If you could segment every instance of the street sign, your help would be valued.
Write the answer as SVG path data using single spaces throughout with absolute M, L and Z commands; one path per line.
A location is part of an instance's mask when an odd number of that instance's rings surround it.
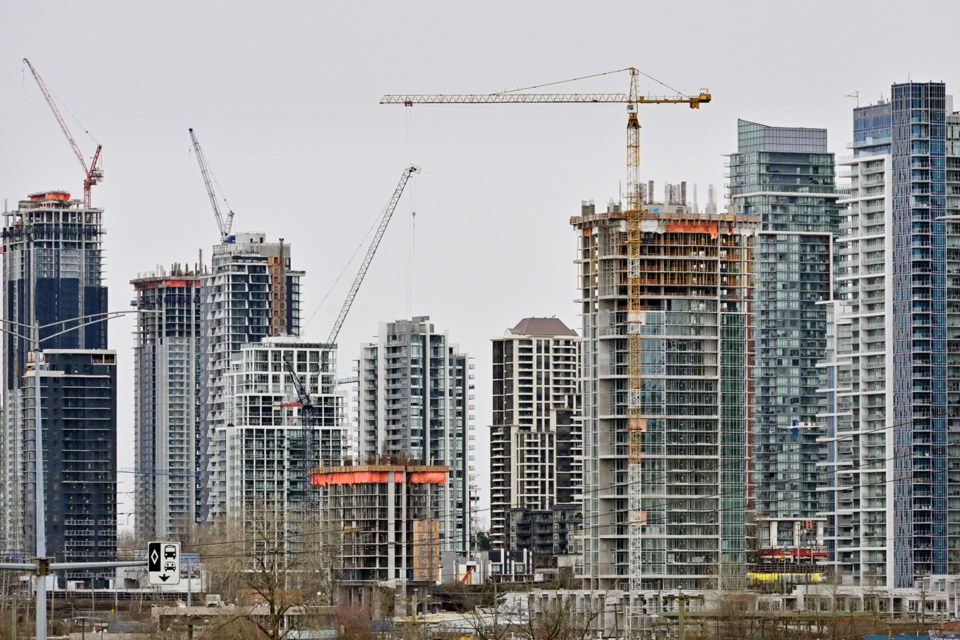
M 181 555 L 179 542 L 170 542 L 157 541 L 148 543 L 148 557 L 149 585 L 177 585 L 180 581 L 180 573 Z

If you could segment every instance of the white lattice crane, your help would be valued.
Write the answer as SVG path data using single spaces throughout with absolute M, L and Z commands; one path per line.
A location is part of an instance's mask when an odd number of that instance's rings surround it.
M 343 305 L 327 340 L 327 344 L 335 344 L 340 331 L 379 245 L 409 179 L 415 174 L 420 172 L 420 168 L 412 164 L 404 170 L 392 196 L 382 213 L 378 227 Z
M 233 237 L 231 232 L 234 216 L 233 210 L 228 207 L 228 213 L 225 217 L 221 212 L 214 188 L 212 176 L 193 128 L 189 128 L 189 132 L 195 153 L 209 198 L 213 209 L 218 227 L 221 237 L 221 242 L 226 243 L 231 242 Z
M 638 593 L 641 587 L 642 548 L 641 543 L 642 526 L 646 524 L 646 515 L 643 509 L 641 459 L 642 434 L 647 427 L 640 407 L 641 383 L 640 353 L 641 345 L 640 333 L 643 320 L 643 304 L 636 281 L 642 275 L 639 271 L 639 251 L 641 240 L 642 201 L 639 172 L 640 164 L 640 128 L 636 108 L 642 104 L 685 104 L 694 110 L 713 99 L 709 89 L 702 89 L 695 95 L 685 95 L 633 67 L 584 77 L 495 93 L 384 95 L 380 103 L 406 106 L 436 104 L 626 104 L 628 113 L 627 128 L 627 199 L 628 295 L 627 339 L 628 343 L 628 501 L 629 517 L 628 524 L 630 581 L 631 592 Z M 531 90 L 622 72 L 630 72 L 630 85 L 627 93 L 530 93 Z M 638 93 L 638 75 L 643 75 L 676 92 L 675 96 L 643 96 Z
M 23 58 L 24 64 L 28 67 L 36 82 L 41 92 L 84 171 L 83 194 L 83 200 L 85 208 L 91 208 L 91 192 L 92 186 L 98 184 L 103 178 L 103 171 L 99 164 L 102 146 L 98 143 L 89 165 L 88 165 L 75 139 L 56 105 L 53 97 L 42 78 L 27 58 Z

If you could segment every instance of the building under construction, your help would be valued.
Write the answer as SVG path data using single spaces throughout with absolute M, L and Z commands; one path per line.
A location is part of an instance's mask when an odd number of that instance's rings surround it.
M 188 540 L 198 516 L 197 465 L 199 438 L 198 390 L 200 379 L 200 269 L 174 265 L 169 271 L 161 270 L 132 280 L 135 292 L 133 304 L 138 311 L 134 352 L 136 493 L 136 528 L 138 540 L 173 538 Z
M 751 270 L 757 217 L 692 213 L 685 204 L 644 203 L 643 210 L 628 214 L 616 203 L 598 215 L 592 202 L 584 204 L 581 215 L 570 219 L 579 237 L 577 258 L 583 322 L 584 500 L 584 589 L 628 589 L 635 595 L 645 590 L 700 589 L 739 585 L 744 580 L 744 519 L 747 491 Z
M 434 585 L 440 578 L 440 522 L 434 517 L 437 503 L 442 499 L 441 490 L 448 481 L 448 466 L 385 463 L 364 465 L 319 468 L 311 475 L 311 483 L 317 492 L 320 521 L 329 534 L 327 542 L 333 553 L 340 558 L 340 596 L 374 607 L 380 603 L 369 601 L 376 585 L 394 585 L 403 596 L 407 587 Z

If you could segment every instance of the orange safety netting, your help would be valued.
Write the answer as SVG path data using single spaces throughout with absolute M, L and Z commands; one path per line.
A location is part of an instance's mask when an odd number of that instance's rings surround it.
M 316 486 L 341 485 L 352 485 L 358 483 L 387 483 L 390 478 L 389 474 L 393 473 L 393 482 L 398 483 L 403 482 L 403 471 L 353 471 L 349 472 L 318 473 L 311 476 L 311 485 Z M 413 472 L 409 474 L 408 484 L 446 484 L 446 472 Z
M 445 484 L 447 474 L 444 472 L 412 472 L 410 475 L 409 483 L 414 484 Z
M 684 220 L 671 220 L 667 222 L 667 232 L 701 232 L 708 233 L 712 239 L 716 239 L 719 233 L 717 222 Z

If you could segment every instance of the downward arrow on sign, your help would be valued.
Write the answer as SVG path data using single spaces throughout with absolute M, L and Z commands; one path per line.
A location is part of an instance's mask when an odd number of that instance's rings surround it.
M 166 581 L 168 578 L 168 576 L 164 574 L 162 575 L 160 575 L 159 578 L 164 581 Z

